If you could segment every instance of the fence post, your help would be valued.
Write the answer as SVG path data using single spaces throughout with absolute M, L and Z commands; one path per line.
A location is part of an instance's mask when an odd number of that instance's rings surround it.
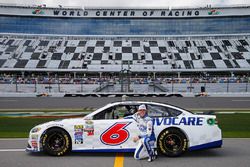
M 16 92 L 18 92 L 18 84 L 17 86 L 18 82 L 17 84 L 18 77 L 16 75 L 16 83 L 15 81 L 16 87 Z
M 246 84 L 246 92 L 248 92 L 248 89 L 249 79 L 248 77 Z
M 49 94 L 51 91 L 51 85 L 50 80 L 48 84 Z
M 37 92 L 37 79 L 35 79 L 35 88 L 34 92 Z
M 83 82 L 81 77 L 81 92 L 83 92 Z
M 192 86 L 193 81 L 191 77 L 190 80 L 190 93 L 192 92 L 193 84 Z
M 171 87 L 172 91 L 173 94 L 174 90 L 174 86 L 173 75 L 172 78 L 172 83 L 171 81 L 172 85 L 171 84 L 172 88 Z
M 58 79 L 58 92 L 60 93 L 61 92 L 60 89 L 60 79 Z
M 229 91 L 229 79 L 227 79 L 227 94 Z

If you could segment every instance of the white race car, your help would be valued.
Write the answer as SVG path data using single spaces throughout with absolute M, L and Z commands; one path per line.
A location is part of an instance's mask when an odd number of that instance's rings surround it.
M 148 114 L 153 119 L 154 129 L 157 141 L 155 147 L 163 154 L 169 156 L 178 156 L 187 151 L 220 147 L 222 146 L 222 136 L 220 128 L 218 127 L 215 115 L 202 115 L 194 114 L 188 111 L 171 105 L 152 102 L 144 102 L 132 101 L 130 102 L 117 102 L 111 103 L 93 112 L 82 118 L 77 118 L 58 120 L 38 125 L 31 130 L 29 135 L 28 144 L 26 150 L 30 152 L 38 152 L 43 151 L 50 155 L 54 155 L 59 156 L 71 151 L 72 152 L 134 152 L 137 144 L 132 141 L 132 137 L 139 134 L 137 124 L 130 115 L 134 114 L 137 110 L 139 105 L 144 104 L 147 106 Z

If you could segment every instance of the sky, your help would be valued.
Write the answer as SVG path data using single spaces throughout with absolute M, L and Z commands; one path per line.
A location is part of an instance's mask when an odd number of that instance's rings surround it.
M 250 0 L 0 0 L 0 3 L 24 4 L 31 5 L 38 5 L 45 4 L 48 6 L 53 6 L 55 7 L 59 5 L 65 6 L 80 7 L 149 7 L 147 8 L 154 7 L 177 7 L 184 6 L 199 7 L 203 7 L 209 4 L 213 6 L 236 5 L 245 4 L 250 5 Z

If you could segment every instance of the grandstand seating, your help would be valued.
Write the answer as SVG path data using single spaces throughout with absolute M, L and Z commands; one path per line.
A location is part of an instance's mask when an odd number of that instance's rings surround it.
M 41 70 L 47 71 L 51 70 L 58 71 L 81 71 L 98 72 L 102 71 L 111 72 L 118 72 L 129 67 L 131 71 L 144 72 L 154 71 L 159 72 L 175 70 L 180 71 L 210 70 L 214 71 L 218 70 L 227 71 L 250 69 L 250 40 L 247 36 L 230 38 L 213 38 L 209 37 L 203 38 L 188 38 L 180 40 L 179 39 L 155 38 L 123 38 L 105 39 L 100 37 L 96 38 L 79 37 L 75 39 L 67 37 L 36 37 L 12 36 L 0 35 L 0 70 L 28 70 L 32 71 Z

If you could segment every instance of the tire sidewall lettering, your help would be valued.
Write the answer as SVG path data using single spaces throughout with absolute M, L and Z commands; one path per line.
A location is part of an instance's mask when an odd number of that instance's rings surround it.
M 187 143 L 188 145 L 187 140 L 188 139 L 184 139 L 183 143 L 183 147 L 182 151 L 186 151 L 187 147 Z
M 64 142 L 64 147 L 58 151 L 55 151 L 51 150 L 47 144 L 48 144 L 48 141 L 46 140 L 49 140 L 50 136 L 53 132 L 53 130 L 49 131 L 45 133 L 43 138 L 42 139 L 41 143 L 42 143 L 43 150 L 49 154 L 52 155 L 61 156 L 65 154 L 69 149 L 70 145 L 70 139 L 68 135 L 62 130 L 57 130 L 59 129 L 55 130 L 56 131 L 60 133 L 61 133 L 62 137 L 62 139 L 63 139 L 65 143 Z
M 177 156 L 181 154 L 187 150 L 188 145 L 188 141 L 185 136 L 182 132 L 174 130 L 165 130 L 167 131 L 163 131 L 160 135 L 159 137 L 158 144 L 159 148 L 162 153 L 168 156 Z M 173 152 L 171 152 L 167 151 L 165 142 L 166 139 L 168 134 L 174 134 L 180 138 L 181 142 L 182 142 L 181 147 L 181 148 L 177 150 L 179 151 Z
M 160 150 L 164 153 L 166 153 L 166 150 L 165 150 L 163 145 L 165 144 L 163 142 L 165 141 L 163 141 L 165 137 L 169 132 L 170 131 L 166 131 L 164 132 L 163 133 L 160 137 L 159 142 Z
M 48 136 L 46 133 L 42 139 L 42 146 L 45 146 L 46 144 L 46 140 Z

